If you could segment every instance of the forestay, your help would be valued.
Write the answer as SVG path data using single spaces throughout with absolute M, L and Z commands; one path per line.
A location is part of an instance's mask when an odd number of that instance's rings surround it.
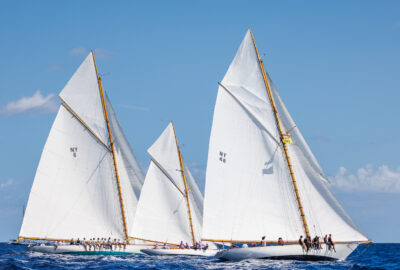
M 204 207 L 203 239 L 249 241 L 259 240 L 265 234 L 268 240 L 277 240 L 280 236 L 287 240 L 296 240 L 300 235 L 304 235 L 304 227 L 300 217 L 300 213 L 276 121 L 274 115 L 250 31 L 248 31 L 218 90 L 209 146 Z M 275 88 L 272 86 L 272 93 L 284 131 L 292 133 L 293 145 L 288 145 L 290 158 L 292 162 L 309 229 L 312 235 L 334 234 L 334 240 L 355 241 L 367 240 L 359 231 L 322 182 L 326 177 L 321 168 L 286 109 Z
M 52 127 L 40 160 L 32 187 L 19 237 L 60 239 L 102 237 L 125 238 L 124 234 L 119 197 L 116 183 L 115 172 L 102 104 L 92 52 L 91 52 L 59 95 L 65 103 L 61 106 Z M 130 153 L 134 157 L 127 144 L 121 144 L 116 147 L 117 155 L 117 164 L 128 226 L 132 224 L 137 202 L 137 194 L 140 190 L 140 167 L 134 167 L 135 174 L 139 177 L 133 191 L 130 179 L 130 163 L 124 160 L 124 153 Z M 120 133 L 116 132 L 114 140 L 120 142 L 125 140 L 114 113 L 108 101 L 106 107 L 111 111 L 110 124 L 119 128 Z
M 134 237 L 148 240 L 178 244 L 182 241 L 192 244 L 192 235 L 189 220 L 188 209 L 185 196 L 185 190 L 179 158 L 178 148 L 172 123 L 171 122 L 158 139 L 148 150 L 148 152 L 152 158 L 145 180 L 138 205 L 133 229 Z M 188 167 L 184 164 L 185 175 L 188 182 L 190 206 L 192 211 L 192 219 L 195 238 L 199 240 L 201 233 L 201 220 L 202 216 L 200 203 L 202 202 L 202 197 L 195 182 L 189 171 Z

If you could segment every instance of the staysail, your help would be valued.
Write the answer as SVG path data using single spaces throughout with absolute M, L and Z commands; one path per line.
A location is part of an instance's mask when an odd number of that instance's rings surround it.
M 367 239 L 334 197 L 325 184 L 329 181 L 326 176 L 305 140 L 296 124 L 289 113 L 269 75 L 267 74 L 275 104 L 285 133 L 289 135 L 292 140 L 292 144 L 287 144 L 287 148 L 292 162 L 292 166 L 299 188 L 300 196 L 302 200 L 309 229 L 312 235 L 324 235 L 332 233 L 338 241 L 369 241 Z
M 202 196 L 186 164 L 182 160 L 182 167 L 180 160 L 180 152 L 176 140 L 174 128 L 171 122 L 157 140 L 148 150 L 151 157 L 151 163 L 146 176 L 137 209 L 133 230 L 133 237 L 139 239 L 144 239 L 156 242 L 162 242 L 178 244 L 182 241 L 186 242 L 192 245 L 193 239 L 199 240 L 201 235 L 201 225 L 202 215 L 201 210 Z M 188 201 L 185 195 L 188 194 Z M 183 167 L 184 173 L 181 172 Z
M 61 239 L 101 237 L 110 237 L 124 239 L 125 235 L 121 209 L 121 196 L 123 201 L 126 226 L 130 229 L 132 225 L 139 193 L 143 180 L 141 171 L 135 160 L 124 158 L 129 153 L 134 157 L 128 145 L 123 143 L 126 140 L 108 100 L 103 103 L 94 60 L 94 55 L 90 53 L 72 77 L 60 94 L 61 105 L 45 145 L 37 170 L 29 198 L 25 215 L 20 232 L 20 238 L 47 239 Z M 108 121 L 115 131 L 118 127 L 120 132 L 113 135 L 117 166 L 114 165 L 104 108 L 110 116 Z M 118 169 L 119 181 L 122 192 L 120 196 L 116 179 L 116 168 Z M 136 178 L 132 180 L 130 168 L 134 169 Z
M 286 144 L 297 182 L 300 198 L 296 197 L 293 180 L 291 176 L 282 140 L 284 139 L 278 128 L 268 91 L 252 36 L 249 30 L 219 87 L 210 138 L 205 191 L 203 229 L 203 239 L 218 241 L 255 241 L 266 235 L 268 240 L 276 240 L 281 237 L 287 240 L 295 240 L 306 233 L 299 208 L 299 198 L 303 204 L 303 209 L 311 235 L 333 234 L 335 240 L 350 241 L 363 241 L 367 239 L 358 229 L 330 193 L 323 182 L 326 177 L 311 151 L 287 111 L 275 88 L 272 91 L 273 100 L 275 100 L 279 119 L 284 118 L 283 125 L 284 132 L 293 133 L 292 144 Z

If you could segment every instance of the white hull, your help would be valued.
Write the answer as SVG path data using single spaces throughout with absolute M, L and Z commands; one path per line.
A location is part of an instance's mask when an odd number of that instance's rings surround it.
M 348 244 L 335 244 L 336 252 L 332 249 L 330 250 L 325 246 L 318 250 L 311 250 L 307 253 L 301 246 L 296 244 L 292 245 L 259 247 L 243 248 L 235 248 L 218 252 L 215 257 L 224 260 L 228 260 L 237 261 L 247 259 L 282 259 L 305 260 L 344 260 L 357 248 L 358 244 L 356 243 L 350 243 Z
M 108 249 L 103 249 L 97 250 L 99 249 L 93 250 L 93 247 L 90 251 L 89 248 L 85 249 L 85 247 L 81 245 L 58 245 L 60 246 L 50 245 L 47 246 L 43 245 L 39 245 L 35 246 L 31 246 L 26 250 L 35 252 L 55 254 L 64 254 L 87 255 L 119 255 L 140 254 L 144 254 L 139 250 L 150 246 L 144 245 L 127 245 L 125 249 L 123 248 L 117 248 L 112 250 Z
M 141 249 L 141 253 L 142 252 L 148 255 L 159 256 L 201 256 L 208 257 L 215 256 L 215 254 L 219 251 L 214 249 L 210 249 L 204 250 L 184 249 Z

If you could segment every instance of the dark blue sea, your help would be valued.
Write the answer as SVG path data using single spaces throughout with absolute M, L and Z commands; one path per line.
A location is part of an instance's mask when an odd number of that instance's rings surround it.
M 360 246 L 346 261 L 322 262 L 275 261 L 263 260 L 250 260 L 238 262 L 221 262 L 214 258 L 188 257 L 152 257 L 144 255 L 116 256 L 89 256 L 67 255 L 47 255 L 24 251 L 27 249 L 23 246 L 14 246 L 4 243 L 0 243 L 0 269 L 400 269 L 400 244 L 373 244 Z

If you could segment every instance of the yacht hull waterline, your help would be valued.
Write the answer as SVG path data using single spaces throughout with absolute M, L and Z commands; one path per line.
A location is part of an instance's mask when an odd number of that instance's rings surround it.
M 117 248 L 113 250 L 108 249 L 94 250 L 90 250 L 82 245 L 58 245 L 60 246 L 52 245 L 37 245 L 35 246 L 31 246 L 27 248 L 28 251 L 44 253 L 51 254 L 61 254 L 84 255 L 125 255 L 138 254 L 142 254 L 141 249 L 148 246 L 140 245 L 127 245 L 126 248 Z
M 357 247 L 359 243 L 339 243 L 335 245 L 335 251 L 324 246 L 320 249 L 313 249 L 306 252 L 301 246 L 296 244 L 292 245 L 259 247 L 245 248 L 235 248 L 218 252 L 215 257 L 222 260 L 237 261 L 248 259 L 278 259 L 283 260 L 287 259 L 292 260 L 315 261 L 345 260 Z
M 141 249 L 140 251 L 148 255 L 159 256 L 197 256 L 210 257 L 215 256 L 218 251 L 219 250 L 209 249 L 205 250 L 201 249 L 193 250 L 195 249 Z

